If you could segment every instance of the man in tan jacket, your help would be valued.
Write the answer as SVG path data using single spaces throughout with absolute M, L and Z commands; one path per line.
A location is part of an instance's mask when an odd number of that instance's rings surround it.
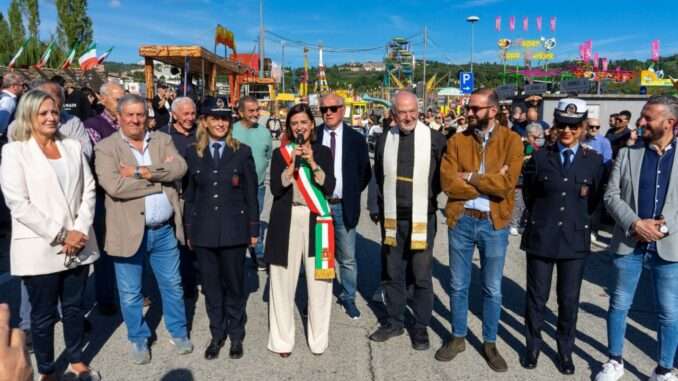
M 128 330 L 128 338 L 132 344 L 132 361 L 137 364 L 145 364 L 151 360 L 147 344 L 151 332 L 143 316 L 142 276 L 145 263 L 150 263 L 159 287 L 166 326 L 172 337 L 171 341 L 180 355 L 190 353 L 193 348 L 188 336 L 186 316 L 179 272 L 179 253 L 176 240 L 183 242 L 182 214 L 175 182 L 181 179 L 187 170 L 186 162 L 177 151 L 169 135 L 161 132 L 150 132 L 146 130 L 147 115 L 145 99 L 135 95 L 126 95 L 119 99 L 117 110 L 120 130 L 98 143 L 95 148 L 95 168 L 99 183 L 105 191 L 106 227 L 105 248 L 108 254 L 113 257 L 122 314 Z
M 504 372 L 509 368 L 495 346 L 501 307 L 501 283 L 508 240 L 508 228 L 511 218 L 514 200 L 514 192 L 522 166 L 523 156 L 523 145 L 519 135 L 499 123 L 496 119 L 499 107 L 497 94 L 492 89 L 480 89 L 473 93 L 466 108 L 466 114 L 469 124 L 469 129 L 450 138 L 441 165 L 441 185 L 448 198 L 446 212 L 448 227 L 451 280 L 452 329 L 453 339 L 444 344 L 437 352 L 435 357 L 440 361 L 449 361 L 465 349 L 465 337 L 467 333 L 468 293 L 471 278 L 473 253 L 477 244 L 480 254 L 483 303 L 483 355 L 489 366 L 497 372 Z

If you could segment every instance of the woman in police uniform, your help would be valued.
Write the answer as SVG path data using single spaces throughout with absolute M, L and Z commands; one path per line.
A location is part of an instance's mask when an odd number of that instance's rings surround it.
M 557 324 L 558 366 L 560 372 L 567 375 L 573 374 L 575 369 L 571 357 L 574 345 L 579 298 L 586 256 L 590 253 L 590 215 L 601 200 L 601 183 L 604 169 L 601 155 L 580 144 L 587 112 L 586 102 L 580 99 L 569 98 L 559 101 L 554 114 L 554 128 L 559 140 L 553 146 L 537 151 L 527 163 L 523 171 L 524 179 L 523 193 L 528 214 L 527 226 L 520 246 L 527 253 L 526 331 L 526 352 L 522 365 L 530 370 L 536 367 L 542 341 L 541 333 L 546 305 L 549 296 L 553 269 L 557 269 L 557 282 L 558 320 Z
M 246 296 L 244 280 L 246 249 L 256 244 L 259 230 L 259 217 L 257 197 L 257 176 L 250 148 L 234 139 L 231 134 L 231 110 L 217 106 L 213 99 L 209 99 L 202 107 L 202 114 L 198 122 L 197 141 L 194 149 L 189 149 L 186 159 L 188 167 L 188 184 L 184 194 L 185 202 L 186 229 L 189 246 L 195 250 L 199 265 L 212 339 L 203 355 L 209 360 L 216 358 L 228 335 L 231 341 L 229 356 L 235 360 L 243 356 L 242 342 L 245 334 L 245 316 Z

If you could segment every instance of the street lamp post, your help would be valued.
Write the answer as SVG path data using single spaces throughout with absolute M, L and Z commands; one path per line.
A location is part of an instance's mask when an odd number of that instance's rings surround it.
M 481 19 L 477 16 L 470 16 L 466 18 L 466 21 L 470 23 L 471 25 L 471 46 L 470 65 L 470 72 L 473 73 L 473 63 L 474 41 L 474 24 L 480 20 Z

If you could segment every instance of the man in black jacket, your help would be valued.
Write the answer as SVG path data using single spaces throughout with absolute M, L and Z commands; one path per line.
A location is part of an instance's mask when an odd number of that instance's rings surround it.
M 344 109 L 344 102 L 343 98 L 334 94 L 328 94 L 320 100 L 320 109 L 324 122 L 317 130 L 318 141 L 332 151 L 336 183 L 332 196 L 328 199 L 334 217 L 335 227 L 335 237 L 336 259 L 339 268 L 338 277 L 341 287 L 340 301 L 350 319 L 356 319 L 360 318 L 360 312 L 355 304 L 355 297 L 357 286 L 357 267 L 355 251 L 356 243 L 356 228 L 360 214 L 360 204 L 361 194 L 367 185 L 371 177 L 371 171 L 366 141 L 362 135 L 343 123 Z

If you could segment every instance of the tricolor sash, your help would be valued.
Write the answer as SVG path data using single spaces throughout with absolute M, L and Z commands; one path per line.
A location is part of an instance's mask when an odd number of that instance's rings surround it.
M 306 162 L 302 161 L 300 167 L 294 171 L 294 179 L 298 189 L 308 207 L 313 214 L 317 215 L 314 231 L 315 243 L 315 279 L 326 280 L 330 280 L 335 278 L 335 261 L 334 226 L 329 203 L 320 189 L 312 182 L 312 171 Z M 281 147 L 280 151 L 283 158 L 289 167 L 292 162 L 292 153 L 296 147 L 296 143 L 291 143 Z

